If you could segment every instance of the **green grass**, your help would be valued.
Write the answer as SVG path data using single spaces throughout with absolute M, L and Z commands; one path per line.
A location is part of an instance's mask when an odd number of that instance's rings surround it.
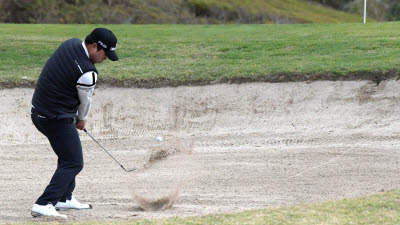
M 214 81 L 246 77 L 257 78 L 280 74 L 331 74 L 339 76 L 362 71 L 384 71 L 400 69 L 400 31 L 398 22 L 385 23 L 354 24 L 315 24 L 293 25 L 36 25 L 0 24 L 0 83 L 22 83 L 36 80 L 47 59 L 64 40 L 73 37 L 84 39 L 87 33 L 98 26 L 105 26 L 114 31 L 119 41 L 117 51 L 121 60 L 117 62 L 108 61 L 97 65 L 101 80 L 118 80 L 122 82 L 137 81 L 158 81 L 167 80 L 177 84 L 184 83 L 195 83 L 201 81 Z
M 343 200 L 314 204 L 304 204 L 296 206 L 255 210 L 238 213 L 229 214 L 209 215 L 200 217 L 180 218 L 174 218 L 158 220 L 152 220 L 138 221 L 137 224 L 283 224 L 304 224 L 304 225 L 319 224 L 400 224 L 400 191 L 397 190 L 371 196 L 354 199 Z M 133 220 L 128 223 L 133 225 Z M 120 224 L 128 224 L 125 221 Z

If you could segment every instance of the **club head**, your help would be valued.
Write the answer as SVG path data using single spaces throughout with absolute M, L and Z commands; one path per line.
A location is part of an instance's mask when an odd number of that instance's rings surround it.
M 127 172 L 131 172 L 136 170 L 136 168 L 131 169 L 129 170 L 125 169 L 122 165 L 120 165 L 123 170 Z

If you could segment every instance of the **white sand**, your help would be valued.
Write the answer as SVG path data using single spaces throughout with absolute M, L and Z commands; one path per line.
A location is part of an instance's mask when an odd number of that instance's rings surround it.
M 87 129 L 128 169 L 138 167 L 136 172 L 126 173 L 85 134 L 81 132 L 84 151 L 85 167 L 77 179 L 77 187 L 74 193 L 81 201 L 93 204 L 94 209 L 83 211 L 67 211 L 68 221 L 101 221 L 180 216 L 191 216 L 259 208 L 293 205 L 308 202 L 317 202 L 361 196 L 400 188 L 400 81 L 382 81 L 379 86 L 367 81 L 354 81 L 341 82 L 319 81 L 319 82 L 230 84 L 193 87 L 146 89 L 100 87 L 96 89 Z M 30 120 L 29 109 L 33 89 L 2 89 L 0 93 L 0 125 L 0 172 L 0 223 L 43 221 L 30 217 L 30 210 L 35 200 L 43 191 L 56 167 L 56 158 L 45 138 L 35 129 Z M 193 143 L 192 154 L 171 154 L 146 169 L 151 150 L 176 140 L 189 145 Z M 171 209 L 160 211 L 142 211 L 131 195 L 132 190 L 144 199 L 156 199 L 169 195 L 179 188 L 179 195 Z M 165 141 L 160 143 L 155 139 L 161 135 Z

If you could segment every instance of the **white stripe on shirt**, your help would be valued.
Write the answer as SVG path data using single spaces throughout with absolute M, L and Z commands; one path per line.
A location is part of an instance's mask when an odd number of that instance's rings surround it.
M 97 79 L 97 73 L 96 73 L 92 71 L 84 74 L 78 79 L 76 87 L 77 89 L 80 102 L 78 109 L 77 115 L 79 120 L 85 120 L 90 110 L 91 106 L 91 99 Z

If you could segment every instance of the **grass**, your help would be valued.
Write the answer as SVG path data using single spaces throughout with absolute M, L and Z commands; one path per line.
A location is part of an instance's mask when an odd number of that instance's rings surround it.
M 348 199 L 315 204 L 303 204 L 297 206 L 255 210 L 238 213 L 230 214 L 209 215 L 200 217 L 182 218 L 175 218 L 159 220 L 154 220 L 138 221 L 137 224 L 302 224 L 306 225 L 317 224 L 400 224 L 400 191 L 397 190 L 375 195 L 353 199 Z
M 226 0 L 222 1 L 218 0 L 188 0 L 186 4 L 189 4 L 192 9 L 196 9 L 211 18 L 214 18 L 215 23 L 230 22 L 229 17 L 231 17 L 233 21 L 237 20 L 250 21 L 246 23 L 286 23 L 289 21 L 293 21 L 307 23 L 327 23 L 360 22 L 362 19 L 360 15 L 356 15 L 335 10 L 310 1 L 300 0 Z M 227 15 L 224 17 L 226 21 L 217 18 L 222 16 L 220 15 Z
M 312 0 L 191 0 L 135 0 L 113 1 L 100 1 L 96 0 L 84 1 L 61 1 L 37 0 L 35 1 L 11 1 L 12 3 L 2 3 L 8 1 L 0 1 L 0 17 L 5 21 L 29 21 L 32 23 L 48 23 L 50 22 L 70 24 L 74 23 L 87 24 L 99 24 L 104 23 L 119 24 L 123 23 L 142 24 L 210 24 L 243 23 L 247 24 L 284 23 L 331 23 L 358 22 L 362 21 L 361 14 L 357 15 L 335 10 L 321 5 Z M 22 12 L 26 12 L 23 19 Z M 2 8 L 9 8 L 12 10 L 4 9 Z
M 260 14 L 265 14 L 264 10 L 269 14 L 274 14 L 280 17 L 284 18 L 293 19 L 309 23 L 322 23 L 359 22 L 361 18 L 360 16 L 331 9 L 318 4 L 313 3 L 302 0 L 249 0 L 245 1 L 241 0 L 229 0 L 238 4 L 244 4 L 240 7 L 249 7 L 251 10 L 248 11 L 258 12 Z
M 386 22 L 388 23 L 352 24 L 315 24 L 293 25 L 103 25 L 114 31 L 119 40 L 117 51 L 121 60 L 117 62 L 107 61 L 97 66 L 101 80 L 116 80 L 122 82 L 154 82 L 167 80 L 177 84 L 204 81 L 208 82 L 238 78 L 259 78 L 280 74 L 299 74 L 306 75 L 330 74 L 341 76 L 362 71 L 384 71 L 400 69 L 400 31 L 398 22 Z M 17 83 L 33 82 L 37 79 L 44 64 L 53 51 L 65 40 L 72 37 L 83 39 L 91 30 L 100 25 L 64 25 L 0 24 L 0 83 Z

